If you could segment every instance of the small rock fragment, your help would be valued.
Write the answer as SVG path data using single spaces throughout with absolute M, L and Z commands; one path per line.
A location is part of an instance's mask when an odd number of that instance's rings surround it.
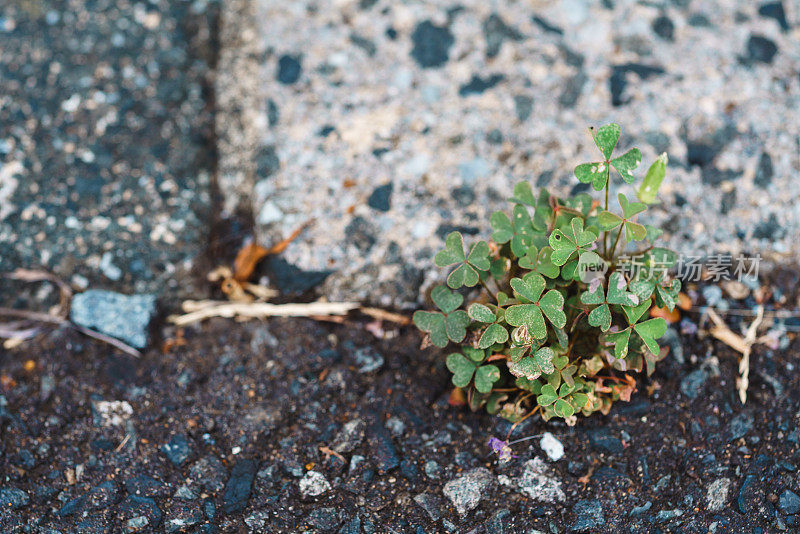
M 719 478 L 710 484 L 706 493 L 706 508 L 711 512 L 718 512 L 723 509 L 728 499 L 729 490 L 731 484 L 731 480 L 727 478 Z
M 323 494 L 331 489 L 330 484 L 322 473 L 313 470 L 306 473 L 299 483 L 299 488 L 303 497 L 315 497 Z
M 448 482 L 444 487 L 443 492 L 445 496 L 449 498 L 456 508 L 458 514 L 462 516 L 478 506 L 482 495 L 494 485 L 494 479 L 490 471 L 482 466 L 471 470 L 465 473 L 461 476 Z
M 361 419 L 354 419 L 344 424 L 336 436 L 331 447 L 335 451 L 341 453 L 351 453 L 363 440 L 365 435 L 366 423 Z
M 543 450 L 552 461 L 557 461 L 564 456 L 564 446 L 551 432 L 545 432 L 541 439 L 540 445 Z
M 148 330 L 149 325 L 156 312 L 156 295 L 126 295 L 104 290 L 88 290 L 73 297 L 70 312 L 70 319 L 75 323 L 121 340 L 130 345 L 137 348 L 144 348 L 147 344 L 149 339 Z
M 537 457 L 525 463 L 523 472 L 518 483 L 519 488 L 522 493 L 537 501 L 553 503 L 551 502 L 562 501 L 566 498 L 562 488 L 562 483 L 554 474 L 550 468 L 541 458 Z
M 587 532 L 600 527 L 605 523 L 604 513 L 600 501 L 596 499 L 590 500 L 580 500 L 573 506 L 572 510 L 576 517 L 576 521 L 569 529 L 570 532 Z
M 800 496 L 788 489 L 785 489 L 781 494 L 778 501 L 778 508 L 784 513 L 788 515 L 792 515 L 800 513 Z

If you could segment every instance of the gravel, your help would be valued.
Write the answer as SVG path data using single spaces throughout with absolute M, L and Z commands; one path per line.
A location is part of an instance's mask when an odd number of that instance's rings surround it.
M 98 331 L 121 340 L 136 348 L 143 348 L 147 345 L 149 338 L 148 327 L 156 312 L 156 295 L 126 295 L 104 290 L 89 290 L 74 296 L 71 306 L 70 315 L 71 320 L 78 325 Z
M 443 489 L 443 493 L 454 505 L 459 515 L 463 515 L 477 507 L 484 493 L 490 490 L 495 483 L 495 480 L 490 471 L 485 468 L 479 467 L 466 472 L 461 476 L 446 483 Z
M 562 488 L 562 482 L 553 472 L 539 457 L 529 460 L 524 465 L 522 474 L 518 481 L 519 490 L 528 497 L 536 501 L 551 503 L 565 500 L 565 495 Z
M 322 473 L 313 470 L 307 472 L 299 482 L 299 487 L 301 494 L 305 497 L 316 497 L 325 493 L 331 489 L 331 485 Z
M 551 461 L 557 461 L 564 457 L 564 446 L 551 432 L 545 432 L 540 441 L 540 445 L 542 449 Z

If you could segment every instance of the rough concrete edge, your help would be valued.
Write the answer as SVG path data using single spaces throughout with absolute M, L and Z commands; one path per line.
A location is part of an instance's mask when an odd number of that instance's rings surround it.
M 232 215 L 239 212 L 250 213 L 255 181 L 256 163 L 258 151 L 266 135 L 266 97 L 263 80 L 263 46 L 258 36 L 256 7 L 254 0 L 226 0 L 221 3 L 219 44 L 220 48 L 218 65 L 215 81 L 217 104 L 215 123 L 217 133 L 218 169 L 218 184 L 223 200 L 223 209 L 226 215 Z

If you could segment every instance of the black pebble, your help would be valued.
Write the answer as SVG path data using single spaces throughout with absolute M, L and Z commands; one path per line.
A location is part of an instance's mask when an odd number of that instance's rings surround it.
M 612 73 L 609 79 L 609 87 L 612 98 L 612 105 L 616 107 L 627 103 L 628 99 L 623 99 L 623 94 L 627 86 L 627 75 L 630 73 L 636 74 L 641 80 L 645 80 L 653 76 L 660 75 L 665 73 L 664 69 L 659 66 L 653 66 L 636 63 L 625 63 L 627 64 L 615 65 L 612 68 Z
M 368 206 L 378 211 L 387 212 L 391 206 L 391 196 L 393 192 L 393 184 L 389 183 L 378 187 L 374 189 L 367 202 Z
M 668 16 L 662 15 L 653 20 L 652 25 L 653 31 L 660 37 L 665 40 L 670 41 L 674 41 L 674 24 Z
M 254 480 L 256 469 L 256 463 L 251 459 L 243 459 L 236 462 L 232 469 L 231 476 L 226 486 L 224 496 L 223 507 L 225 512 L 229 514 L 243 510 L 246 506 L 249 499 L 253 480 Z
M 461 86 L 459 90 L 459 96 L 463 97 L 471 95 L 480 94 L 496 85 L 506 77 L 501 74 L 492 74 L 491 76 L 485 79 L 474 74 L 468 83 Z
M 454 36 L 447 27 L 442 27 L 434 25 L 431 21 L 424 21 L 417 26 L 412 35 L 413 48 L 411 52 L 412 58 L 416 60 L 421 67 L 426 68 L 433 68 L 440 67 L 449 60 L 449 51 L 454 42 Z
M 767 64 L 771 63 L 778 50 L 777 46 L 772 40 L 760 35 L 751 35 L 747 44 L 747 59 L 753 62 L 767 63 Z
M 533 108 L 533 98 L 526 95 L 515 95 L 514 98 L 515 112 L 518 120 L 522 122 L 526 121 L 531 115 Z
M 765 188 L 771 184 L 774 175 L 774 171 L 771 157 L 768 153 L 763 152 L 760 157 L 756 171 L 756 174 L 754 178 L 754 183 L 761 188 Z
M 279 58 L 278 65 L 277 78 L 280 83 L 288 85 L 292 84 L 298 81 L 302 72 L 302 68 L 299 56 L 288 55 L 284 55 Z

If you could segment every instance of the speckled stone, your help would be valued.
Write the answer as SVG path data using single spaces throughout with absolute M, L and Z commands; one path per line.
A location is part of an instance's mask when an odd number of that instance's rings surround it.
M 304 0 L 288 3 L 256 0 L 257 30 L 265 56 L 263 90 L 274 110 L 261 118 L 260 144 L 271 147 L 279 164 L 269 176 L 255 179 L 252 213 L 267 213 L 256 229 L 262 242 L 275 242 L 312 217 L 315 221 L 284 254 L 287 261 L 305 270 L 334 270 L 318 290 L 330 299 L 363 299 L 384 305 L 415 306 L 426 289 L 446 276 L 431 263 L 448 229 L 470 228 L 470 239 L 488 238 L 490 212 L 506 206 L 514 184 L 525 179 L 564 195 L 574 187 L 573 167 L 598 156 L 585 127 L 615 121 L 623 127 L 620 149 L 638 145 L 644 156 L 639 178 L 658 154 L 665 150 L 671 159 L 661 203 L 649 211 L 643 222 L 667 226 L 666 244 L 687 254 L 759 252 L 766 261 L 798 257 L 800 217 L 796 124 L 800 121 L 800 41 L 796 24 L 784 27 L 776 10 L 727 0 L 698 5 L 685 2 L 667 6 L 649 2 L 491 3 L 469 0 L 417 3 L 366 3 L 350 0 L 324 4 Z M 302 57 L 302 78 L 289 86 L 274 77 L 286 55 Z M 392 183 L 391 203 L 386 211 L 376 209 L 375 188 Z M 621 193 L 632 189 L 616 178 Z

